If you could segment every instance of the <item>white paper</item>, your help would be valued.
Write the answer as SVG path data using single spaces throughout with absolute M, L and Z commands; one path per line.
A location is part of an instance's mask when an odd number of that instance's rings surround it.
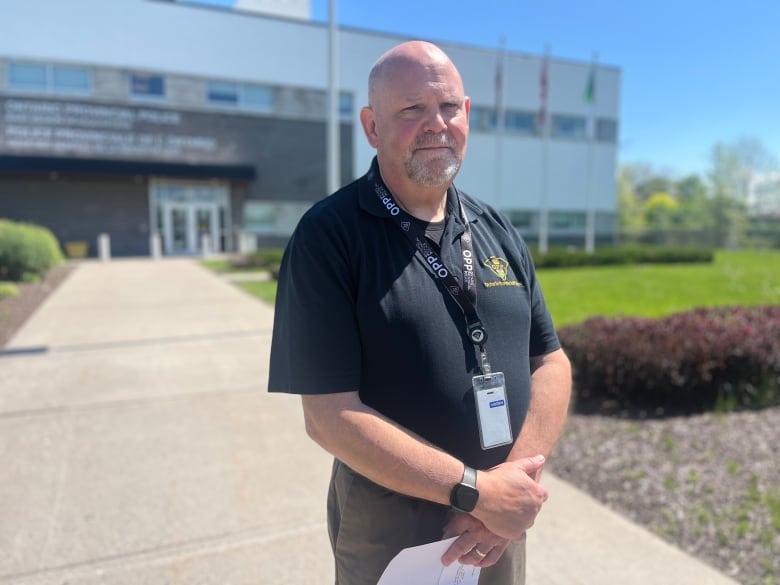
M 477 585 L 481 568 L 471 565 L 463 565 L 456 561 L 447 567 L 442 565 L 441 558 L 457 537 L 428 544 L 404 549 L 393 558 L 383 573 L 377 585 Z

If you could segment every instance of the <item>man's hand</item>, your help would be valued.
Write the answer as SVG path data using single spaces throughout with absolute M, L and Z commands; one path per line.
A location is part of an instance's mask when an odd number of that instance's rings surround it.
M 496 563 L 509 545 L 510 541 L 500 537 L 489 531 L 482 522 L 469 514 L 454 513 L 445 527 L 443 534 L 443 539 L 459 536 L 453 543 L 441 559 L 446 567 L 456 560 L 465 565 L 474 565 L 480 567 L 487 567 Z
M 544 456 L 538 455 L 534 457 L 505 462 L 489 470 L 479 472 L 477 483 L 480 495 L 477 505 L 472 515 L 481 520 L 489 531 L 500 537 L 510 540 L 521 540 L 528 529 L 532 526 L 541 507 L 548 497 L 547 490 L 533 479 L 541 469 L 545 461 Z

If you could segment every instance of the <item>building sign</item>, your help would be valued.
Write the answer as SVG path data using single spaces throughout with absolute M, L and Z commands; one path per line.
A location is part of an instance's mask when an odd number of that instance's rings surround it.
M 97 158 L 139 158 L 170 161 L 175 160 L 193 161 L 223 159 L 226 153 L 217 136 L 204 132 L 204 125 L 188 119 L 191 114 L 176 111 L 144 107 L 132 107 L 49 100 L 0 98 L 0 150 L 7 153 L 53 156 L 71 156 Z
M 326 126 L 323 120 L 294 119 L 218 111 L 187 111 L 144 104 L 134 105 L 91 102 L 78 99 L 71 100 L 0 95 L 0 156 L 102 160 L 199 165 L 249 166 L 256 169 L 257 177 L 248 196 L 258 198 L 269 197 L 278 200 L 314 200 L 324 195 L 326 187 Z M 346 180 L 352 176 L 352 124 L 341 122 L 342 175 Z

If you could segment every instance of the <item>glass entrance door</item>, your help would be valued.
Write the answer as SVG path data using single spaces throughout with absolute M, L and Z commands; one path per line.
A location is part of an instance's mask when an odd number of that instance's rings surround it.
M 194 203 L 168 203 L 163 205 L 163 240 L 165 253 L 171 255 L 177 255 L 200 254 L 204 252 L 204 245 L 207 245 L 210 252 L 219 251 L 219 223 L 218 206 L 214 204 Z

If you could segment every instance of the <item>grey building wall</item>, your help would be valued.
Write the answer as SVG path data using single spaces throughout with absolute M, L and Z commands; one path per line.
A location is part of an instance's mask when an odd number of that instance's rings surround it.
M 11 177 L 0 177 L 0 208 L 4 217 L 46 226 L 53 231 L 63 247 L 68 241 L 88 241 L 90 256 L 97 256 L 97 236 L 104 232 L 110 234 L 112 254 L 119 256 L 149 255 L 149 224 L 148 183 L 146 179 L 72 177 L 54 176 L 47 178 L 36 176 L 25 176 Z

